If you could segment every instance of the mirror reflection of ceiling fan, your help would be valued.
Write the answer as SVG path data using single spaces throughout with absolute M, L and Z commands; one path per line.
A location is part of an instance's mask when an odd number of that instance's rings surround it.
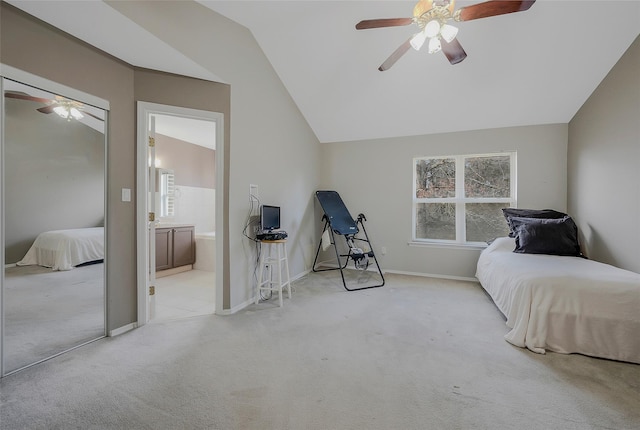
M 487 1 L 458 9 L 454 11 L 455 0 L 420 0 L 414 7 L 412 18 L 397 18 L 362 20 L 355 26 L 358 30 L 384 27 L 403 26 L 416 23 L 420 31 L 412 36 L 387 58 L 378 70 L 383 71 L 387 70 L 412 47 L 418 51 L 428 38 L 428 53 L 443 52 L 452 65 L 458 64 L 466 58 L 466 53 L 456 38 L 459 29 L 447 23 L 450 19 L 457 22 L 467 21 L 528 10 L 536 0 L 521 1 L 501 0 Z
M 35 109 L 39 112 L 46 114 L 54 112 L 60 116 L 70 121 L 73 119 L 79 120 L 87 115 L 101 121 L 105 120 L 85 110 L 84 109 L 84 104 L 80 102 L 56 95 L 54 99 L 50 99 L 32 96 L 22 92 L 5 91 L 4 97 L 22 100 L 32 101 L 45 104 L 45 106 Z

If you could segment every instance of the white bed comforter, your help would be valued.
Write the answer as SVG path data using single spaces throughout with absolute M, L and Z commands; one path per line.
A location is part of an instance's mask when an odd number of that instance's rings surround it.
M 582 258 L 514 253 L 515 239 L 506 237 L 497 239 L 482 252 L 478 261 L 476 277 L 507 319 L 506 324 L 511 330 L 504 338 L 514 345 L 527 348 L 538 353 L 543 353 L 547 350 L 563 353 L 578 353 L 591 356 L 640 363 L 640 274 Z
M 20 266 L 29 265 L 37 265 L 50 267 L 54 270 L 70 270 L 77 265 L 93 261 L 104 259 L 104 227 L 49 231 L 39 234 L 23 259 L 16 264 Z

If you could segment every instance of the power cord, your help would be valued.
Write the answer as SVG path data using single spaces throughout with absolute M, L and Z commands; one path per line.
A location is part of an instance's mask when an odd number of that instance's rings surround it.
M 254 269 L 254 276 L 256 280 L 258 286 L 262 281 L 262 279 L 258 279 L 257 273 L 256 272 L 260 263 L 260 258 L 262 251 L 262 245 L 260 241 L 257 241 L 256 246 L 257 251 L 256 254 L 256 263 Z M 263 291 L 259 291 L 260 299 L 264 301 L 270 300 L 273 296 L 273 291 L 269 290 L 268 295 L 263 294 Z M 269 281 L 271 281 L 271 266 L 269 266 L 269 271 L 268 275 L 269 277 Z M 263 274 L 264 277 L 264 271 Z
M 254 213 L 257 212 L 256 208 L 259 209 L 260 205 L 259 199 L 255 196 L 251 194 L 250 197 L 250 207 L 247 215 L 242 233 L 245 237 L 254 242 L 256 246 L 256 258 L 253 273 L 253 278 L 258 286 L 261 281 L 258 278 L 258 268 L 262 251 L 261 247 L 261 243 L 257 238 L 249 236 L 252 232 L 248 231 L 250 227 L 254 224 L 251 219 Z M 268 300 L 272 298 L 273 292 L 270 290 L 268 296 L 263 295 L 263 291 L 260 291 L 260 300 Z
M 260 202 L 258 198 L 254 195 L 250 195 L 250 207 L 246 218 L 244 227 L 242 233 L 245 237 L 254 242 L 260 242 L 256 238 L 249 235 L 247 231 L 252 224 L 251 219 L 254 213 L 256 208 L 259 209 L 260 207 Z

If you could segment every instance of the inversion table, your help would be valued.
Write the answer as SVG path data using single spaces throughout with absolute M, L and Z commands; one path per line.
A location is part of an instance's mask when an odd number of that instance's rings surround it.
M 365 216 L 361 212 L 356 219 L 352 218 L 342 199 L 336 191 L 317 191 L 316 196 L 324 212 L 322 219 L 324 221 L 323 236 L 329 235 L 330 241 L 335 251 L 338 267 L 332 268 L 318 269 L 316 265 L 324 241 L 320 241 L 312 269 L 315 272 L 334 270 L 340 270 L 343 284 L 346 290 L 351 291 L 380 287 L 384 285 L 385 281 L 364 226 Z M 369 263 L 369 258 L 373 259 L 381 279 L 381 283 L 357 288 L 348 288 L 345 280 L 344 271 L 351 259 L 356 269 L 367 270 Z M 344 237 L 349 252 L 341 255 L 336 245 L 336 236 Z M 356 246 L 356 242 L 366 243 L 369 250 L 365 251 L 360 247 Z M 358 235 L 361 229 L 364 237 Z M 342 258 L 346 257 L 343 264 Z

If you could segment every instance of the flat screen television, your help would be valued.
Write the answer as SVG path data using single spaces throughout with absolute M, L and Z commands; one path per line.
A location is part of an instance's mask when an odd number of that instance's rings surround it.
M 260 209 L 260 226 L 262 231 L 270 231 L 280 229 L 280 207 L 267 205 L 262 205 Z

